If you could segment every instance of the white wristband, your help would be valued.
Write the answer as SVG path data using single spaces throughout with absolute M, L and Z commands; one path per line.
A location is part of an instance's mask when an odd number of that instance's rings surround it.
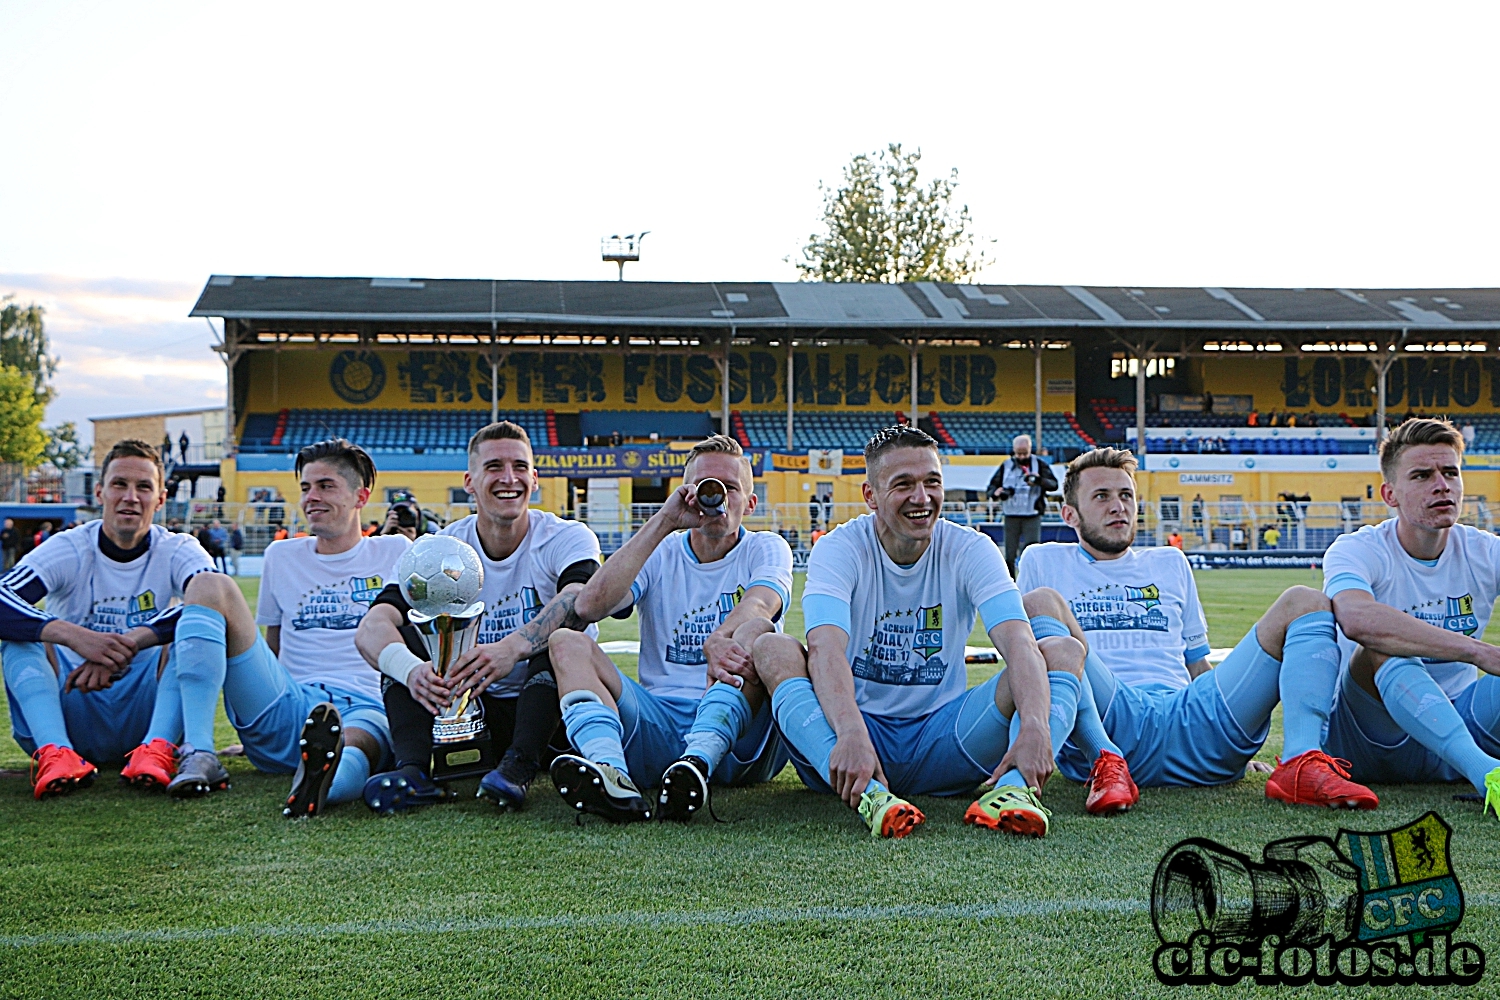
M 382 649 L 378 659 L 378 670 L 404 686 L 408 686 L 408 679 L 413 669 L 424 664 L 423 660 L 411 652 L 403 642 L 392 642 Z

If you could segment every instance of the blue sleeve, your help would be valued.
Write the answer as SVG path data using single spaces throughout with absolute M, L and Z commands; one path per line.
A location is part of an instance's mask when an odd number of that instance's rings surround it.
M 811 594 L 803 597 L 804 627 L 809 634 L 814 628 L 825 625 L 834 625 L 844 631 L 846 635 L 852 635 L 851 614 L 851 607 L 848 602 L 828 595 Z
M 41 642 L 41 631 L 57 617 L 38 609 L 14 590 L 0 582 L 0 640 L 22 642 Z M 27 593 L 39 588 L 41 592 L 37 599 L 45 595 L 45 586 L 33 575 L 34 584 L 27 587 Z M 7 578 L 14 575 L 14 570 Z
M 1029 621 L 1024 609 L 1022 597 L 1018 590 L 1011 589 L 990 598 L 979 606 L 979 612 L 987 631 L 1006 621 Z
M 1202 644 L 1185 650 L 1184 657 L 1185 665 L 1194 663 L 1207 657 L 1211 653 L 1211 648 L 1206 644 Z
M 1326 581 L 1324 587 L 1325 594 L 1330 598 L 1346 590 L 1361 590 L 1373 595 L 1373 590 L 1370 584 L 1358 574 L 1351 572 L 1339 572 Z

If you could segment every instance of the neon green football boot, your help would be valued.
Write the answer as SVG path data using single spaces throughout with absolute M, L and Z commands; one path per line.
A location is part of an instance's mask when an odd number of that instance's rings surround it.
M 1500 817 L 1500 768 L 1494 768 L 1485 777 L 1485 798 L 1482 810 L 1482 816 L 1492 810 Z
M 1018 787 L 1011 785 L 999 785 L 984 794 L 969 806 L 964 815 L 964 822 L 1021 836 L 1044 837 L 1048 831 L 1050 811 L 1041 805 L 1036 789 Z
M 907 835 L 926 820 L 924 814 L 913 805 L 889 791 L 870 782 L 877 789 L 873 792 L 868 788 L 862 795 L 858 810 L 861 817 L 869 827 L 872 837 L 901 838 Z

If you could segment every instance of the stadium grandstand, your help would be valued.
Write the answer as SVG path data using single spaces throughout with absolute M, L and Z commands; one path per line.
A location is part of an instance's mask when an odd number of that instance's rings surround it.
M 1450 416 L 1470 437 L 1470 495 L 1500 495 L 1500 400 L 1500 290 L 1237 289 L 913 284 L 551 282 L 425 279 L 255 277 L 211 276 L 191 314 L 223 322 L 219 352 L 229 371 L 228 439 L 219 472 L 228 503 L 246 526 L 263 523 L 266 508 L 294 518 L 292 456 L 309 442 L 337 434 L 369 448 L 381 468 L 379 500 L 406 489 L 443 519 L 467 509 L 462 479 L 468 435 L 494 418 L 514 420 L 531 434 L 543 483 L 534 503 L 627 533 L 673 487 L 687 444 L 717 430 L 737 438 L 757 464 L 761 516 L 798 540 L 861 510 L 862 444 L 878 428 L 914 419 L 942 445 L 952 515 L 980 525 L 997 519 L 984 487 L 1019 433 L 1056 464 L 1100 443 L 1131 447 L 1141 453 L 1146 544 L 1178 532 L 1192 549 L 1260 551 L 1269 525 L 1284 528 L 1270 547 L 1306 552 L 1324 545 L 1323 535 L 1383 517 L 1374 452 L 1382 427 L 1416 413 Z M 1472 516 L 1485 519 L 1488 502 L 1479 498 Z

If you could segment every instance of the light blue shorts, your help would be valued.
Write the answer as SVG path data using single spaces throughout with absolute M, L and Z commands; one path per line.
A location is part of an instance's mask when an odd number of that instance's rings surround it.
M 162 648 L 154 647 L 138 653 L 122 676 L 102 691 L 85 693 L 74 690 L 61 694 L 61 704 L 68 735 L 75 751 L 86 760 L 97 765 L 110 765 L 123 762 L 127 754 L 141 744 L 148 730 L 154 709 Z M 13 738 L 28 755 L 36 751 L 35 743 L 14 699 L 7 688 Z M 66 647 L 54 646 L 59 663 L 58 684 L 61 689 L 71 671 L 82 663 L 82 658 Z M 5 642 L 0 650 L 2 656 L 29 655 L 45 657 L 44 644 Z
M 699 704 L 698 699 L 653 695 L 634 680 L 621 673 L 621 696 L 618 703 L 624 735 L 624 748 L 630 776 L 642 787 L 655 787 L 667 767 L 684 754 L 686 735 L 693 725 Z M 788 758 L 784 742 L 775 728 L 768 699 L 752 719 L 748 732 L 737 741 L 712 775 L 713 783 L 725 785 L 747 785 L 770 780 L 784 767 Z
M 1339 696 L 1330 719 L 1324 750 L 1332 756 L 1349 760 L 1352 780 L 1362 783 L 1421 783 L 1467 781 L 1466 777 L 1409 735 L 1386 744 L 1377 741 L 1380 735 L 1402 732 L 1381 701 L 1356 684 L 1346 668 L 1341 675 Z M 1500 742 L 1494 734 L 1500 727 L 1500 677 L 1483 673 L 1452 702 L 1481 751 L 1492 757 L 1500 758 Z
M 294 773 L 300 760 L 299 743 L 301 731 L 311 709 L 321 702 L 330 702 L 339 710 L 345 727 L 359 728 L 375 736 L 381 747 L 382 762 L 376 770 L 384 769 L 391 761 L 390 734 L 383 702 L 366 694 L 318 684 L 304 684 L 295 680 L 272 652 L 262 637 L 250 650 L 228 660 L 224 697 L 226 715 L 240 736 L 247 757 L 258 770 L 274 773 Z M 237 709 L 232 691 L 247 686 L 255 691 L 261 709 L 251 718 L 245 718 L 245 712 Z
M 1198 676 L 1186 687 L 1175 689 L 1159 685 L 1117 685 L 1108 707 L 1101 705 L 1104 728 L 1125 757 L 1133 780 L 1141 787 L 1217 785 L 1240 779 L 1250 759 L 1261 749 L 1268 735 L 1271 710 L 1279 699 L 1279 662 L 1261 649 L 1253 628 L 1219 666 Z M 1082 782 L 1088 778 L 1092 762 L 1070 741 L 1059 756 L 1059 769 L 1067 778 Z M 1243 701 L 1259 706 L 1253 719 L 1236 720 L 1222 685 L 1243 691 Z
M 870 737 L 886 776 L 889 789 L 900 796 L 924 795 L 953 796 L 968 794 L 988 779 L 1008 748 L 1009 722 L 993 710 L 995 691 L 1000 673 L 927 715 L 902 719 L 861 712 Z M 815 791 L 827 793 L 834 791 L 820 773 L 792 748 L 791 760 L 806 786 Z

